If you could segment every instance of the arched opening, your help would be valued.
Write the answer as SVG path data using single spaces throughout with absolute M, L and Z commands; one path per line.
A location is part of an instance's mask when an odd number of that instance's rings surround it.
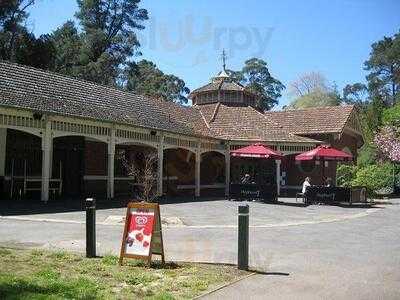
M 95 138 L 74 135 L 70 136 L 57 137 L 53 141 L 53 166 L 52 170 L 53 178 L 59 178 L 61 168 L 63 187 L 62 195 L 69 198 L 92 197 L 99 199 L 104 199 L 108 197 L 109 183 L 108 184 L 109 176 L 108 171 L 110 158 L 108 148 L 108 144 Z M 126 166 L 124 166 L 122 156 L 128 165 L 135 162 L 139 167 L 145 154 L 150 152 L 154 152 L 156 149 L 146 145 L 129 143 L 115 145 L 114 156 L 114 189 L 113 197 L 133 197 L 135 191 L 138 187 L 133 178 L 129 176 Z
M 115 167 L 114 188 L 116 197 L 128 197 L 132 198 L 136 197 L 142 193 L 144 183 L 143 178 L 135 178 L 132 173 L 133 169 L 137 170 L 139 174 L 143 174 L 144 169 L 151 166 L 151 175 L 153 179 L 151 182 L 151 194 L 155 194 L 157 187 L 157 164 L 150 164 L 149 159 L 157 159 L 157 149 L 147 145 L 126 143 L 122 144 L 116 145 L 115 154 Z
M 1 133 L 2 144 L 0 156 L 0 197 L 3 199 L 22 199 L 26 197 L 40 199 L 41 178 L 42 166 L 42 151 L 41 138 L 35 135 L 19 130 L 2 128 Z M 27 187 L 28 178 L 32 180 Z M 27 190 L 32 187 L 32 190 Z
M 166 195 L 175 196 L 189 195 L 193 196 L 195 193 L 195 153 L 186 149 L 180 148 L 176 148 L 172 149 L 165 149 L 163 157 L 163 190 Z
M 226 177 L 225 157 L 222 153 L 211 151 L 210 152 L 206 152 L 201 155 L 200 174 L 201 196 L 223 196 L 225 192 L 225 175 Z
M 79 197 L 84 191 L 84 182 L 83 177 L 85 173 L 86 159 L 87 158 L 86 147 L 87 142 L 84 136 L 64 136 L 60 137 L 53 138 L 53 151 L 51 168 L 50 189 L 50 197 L 55 197 L 57 193 L 61 196 L 68 198 L 73 197 Z M 57 191 L 57 179 L 61 181 L 62 186 L 61 191 Z

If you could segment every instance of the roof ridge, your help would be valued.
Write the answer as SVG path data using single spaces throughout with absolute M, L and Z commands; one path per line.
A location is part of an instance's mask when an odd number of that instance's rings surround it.
M 352 109 L 346 118 L 346 119 L 341 130 L 341 134 L 342 134 L 346 126 L 346 125 L 350 119 L 353 114 L 354 110 L 354 107 L 356 106 L 352 105 L 353 106 Z
M 329 105 L 324 106 L 314 107 L 310 107 L 298 109 L 291 109 L 276 111 L 267 111 L 266 113 L 270 114 L 279 113 L 296 112 L 301 111 L 318 110 L 323 109 L 342 108 L 347 108 L 351 107 L 353 108 L 356 106 L 353 104 L 347 104 L 343 105 L 339 105 L 327 106 Z
M 201 111 L 200 107 L 197 106 L 196 109 L 198 109 L 202 118 L 205 123 L 207 128 L 210 130 L 211 130 L 210 126 L 205 117 L 203 114 L 202 109 Z
M 218 91 L 220 91 L 224 82 L 223 79 L 218 85 Z
M 213 123 L 219 110 L 219 108 L 221 104 L 220 102 L 217 102 L 217 104 L 215 108 L 214 109 L 213 115 L 212 116 L 210 120 L 210 124 L 212 121 Z

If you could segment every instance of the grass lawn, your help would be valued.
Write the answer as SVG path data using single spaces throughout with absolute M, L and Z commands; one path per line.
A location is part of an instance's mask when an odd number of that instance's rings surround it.
M 159 263 L 154 263 L 149 268 L 144 262 L 128 259 L 124 260 L 125 264 L 121 268 L 118 264 L 118 257 L 110 255 L 94 259 L 88 259 L 81 255 L 64 252 L 55 252 L 40 250 L 20 250 L 5 248 L 0 248 L 0 299 L 183 299 L 192 298 L 208 290 L 246 275 L 246 272 L 238 271 L 235 267 L 229 266 L 184 263 L 180 264 L 168 263 L 164 266 Z

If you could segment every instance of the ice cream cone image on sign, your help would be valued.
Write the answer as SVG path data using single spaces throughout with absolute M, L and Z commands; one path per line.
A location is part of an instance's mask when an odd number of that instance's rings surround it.
M 132 209 L 129 218 L 129 223 L 128 234 L 126 240 L 126 254 L 132 254 L 137 255 L 148 256 L 150 252 L 150 247 L 151 237 L 153 229 L 154 219 L 154 211 L 150 210 L 140 209 Z

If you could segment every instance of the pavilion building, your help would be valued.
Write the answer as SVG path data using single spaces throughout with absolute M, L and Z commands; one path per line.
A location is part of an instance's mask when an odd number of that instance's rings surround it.
M 257 177 L 257 167 L 262 166 L 264 179 L 276 183 L 280 194 L 289 193 L 299 187 L 305 176 L 313 177 L 314 182 L 319 183 L 322 166 L 311 162 L 295 162 L 294 155 L 322 144 L 328 144 L 357 156 L 357 150 L 363 145 L 363 138 L 355 106 L 341 106 L 262 113 L 258 96 L 230 78 L 225 71 L 220 72 L 210 83 L 193 91 L 190 95 L 193 105 L 188 107 L 53 73 L 0 60 L 0 193 L 4 199 L 19 197 L 40 197 L 43 202 L 58 194 L 64 197 L 91 196 L 109 198 L 131 195 L 133 182 L 122 162 L 122 158 L 128 161 L 142 161 L 145 154 L 151 152 L 157 155 L 157 195 L 165 195 L 221 196 L 229 194 L 229 183 L 237 181 L 245 172 Z M 285 157 L 284 161 L 240 159 L 230 157 L 230 151 L 256 142 L 264 144 L 283 153 Z M 324 173 L 335 180 L 336 174 L 336 163 L 329 162 Z

